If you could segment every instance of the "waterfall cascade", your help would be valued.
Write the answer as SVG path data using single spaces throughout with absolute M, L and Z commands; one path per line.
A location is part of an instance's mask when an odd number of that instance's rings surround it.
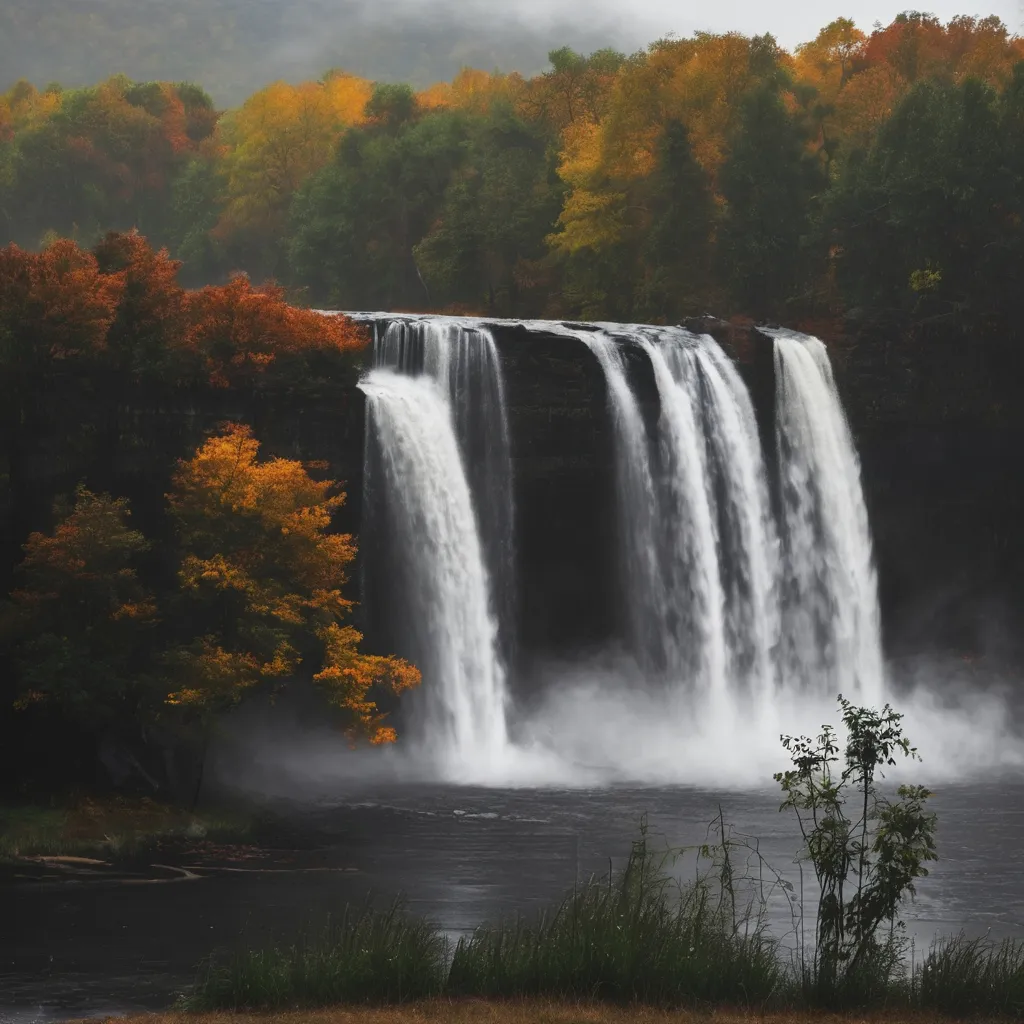
M 622 348 L 605 332 L 580 330 L 577 335 L 593 352 L 604 373 L 614 434 L 615 468 L 620 528 L 620 569 L 624 583 L 622 604 L 634 650 L 643 653 L 647 666 L 663 664 L 665 652 L 661 649 L 669 632 L 665 620 L 668 604 L 662 567 L 658 561 L 658 547 L 655 540 L 659 513 L 646 431 L 639 403 L 627 379 Z
M 579 333 L 596 354 L 606 378 L 616 444 L 620 510 L 626 568 L 625 583 L 630 605 L 639 610 L 642 626 L 633 630 L 634 647 L 642 663 L 666 678 L 678 692 L 714 702 L 740 684 L 749 695 L 767 696 L 774 680 L 772 654 L 778 640 L 774 595 L 777 542 L 769 511 L 765 473 L 752 405 L 741 379 L 713 339 L 679 329 L 609 325 L 603 331 Z M 649 359 L 660 404 L 655 437 L 648 438 L 635 396 L 626 379 L 622 351 L 623 344 L 635 344 Z
M 626 590 L 640 620 L 632 634 L 639 662 L 661 673 L 696 708 L 701 702 L 720 705 L 726 699 L 764 705 L 780 688 L 833 696 L 838 691 L 870 703 L 881 700 L 883 676 L 876 585 L 858 462 L 822 342 L 793 332 L 775 331 L 777 436 L 782 514 L 778 529 L 771 513 L 766 472 L 751 400 L 738 372 L 713 339 L 676 328 L 606 325 L 596 332 L 577 332 L 595 353 L 606 379 L 616 446 Z M 636 346 L 650 360 L 659 402 L 658 425 L 650 438 L 624 369 L 622 345 Z
M 389 367 L 402 374 L 425 374 L 435 379 L 446 394 L 474 503 L 491 580 L 491 597 L 506 654 L 512 649 L 515 632 L 514 511 L 509 435 L 501 364 L 492 332 L 486 327 L 454 318 L 429 317 L 394 319 L 374 338 L 374 367 Z
M 593 352 L 605 380 L 614 445 L 624 610 L 633 653 L 667 710 L 689 722 L 769 719 L 770 706 L 780 696 L 832 699 L 837 691 L 871 704 L 883 698 L 883 678 L 876 585 L 858 462 L 823 345 L 816 338 L 774 330 L 779 515 L 776 523 L 752 399 L 735 366 L 712 338 L 676 328 L 609 324 L 579 325 L 534 322 L 524 326 L 579 340 Z M 495 339 L 485 323 L 454 318 L 401 316 L 375 323 L 374 368 L 362 382 L 378 467 L 371 476 L 385 487 L 416 635 L 416 657 L 424 671 L 430 746 L 458 763 L 479 768 L 508 747 L 505 681 L 499 633 L 508 641 L 514 624 L 511 463 L 502 376 Z M 649 365 L 658 409 L 647 412 L 630 377 L 630 348 Z
M 827 351 L 818 339 L 783 330 L 772 330 L 775 348 L 776 424 L 782 529 L 785 553 L 781 601 L 786 641 L 781 663 L 787 677 L 805 688 L 825 688 L 871 704 L 880 704 L 883 698 L 883 669 L 877 589 L 868 519 L 861 485 L 859 461 L 835 385 Z
M 512 537 L 511 467 L 500 367 L 490 333 L 449 320 L 396 320 L 374 339 L 374 368 L 359 385 L 367 396 L 368 490 L 382 486 L 390 522 L 389 541 L 398 548 L 399 581 L 413 656 L 424 675 L 422 741 L 445 771 L 457 775 L 500 762 L 507 745 L 505 671 L 500 650 L 499 619 L 512 628 Z

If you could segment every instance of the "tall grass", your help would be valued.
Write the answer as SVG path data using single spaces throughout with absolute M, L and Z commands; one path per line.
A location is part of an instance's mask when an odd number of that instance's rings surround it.
M 448 945 L 429 923 L 407 915 L 399 902 L 382 912 L 367 906 L 354 911 L 347 908 L 339 920 L 329 922 L 322 932 L 295 945 L 238 953 L 221 964 L 212 958 L 206 965 L 193 992 L 182 1001 L 187 1010 L 310 1007 L 344 1003 L 391 1003 L 437 995 L 444 987 Z
M 768 1008 L 925 1010 L 954 1015 L 1024 1019 L 1024 942 L 995 943 L 958 936 L 936 945 L 919 969 L 907 971 L 906 947 L 898 928 L 877 940 L 856 971 L 845 971 L 840 984 L 823 985 L 813 957 L 806 963 L 785 952 L 765 928 L 765 892 L 755 883 L 744 902 L 738 891 L 746 876 L 734 874 L 729 851 L 744 846 L 724 836 L 720 845 L 701 847 L 699 860 L 710 858 L 714 867 L 682 885 L 666 870 L 666 857 L 652 853 L 645 833 L 634 843 L 623 871 L 577 885 L 558 906 L 531 919 L 517 918 L 481 928 L 451 949 L 445 938 L 428 923 L 406 914 L 400 902 L 381 912 L 369 906 L 347 911 L 325 928 L 294 944 L 246 952 L 207 962 L 192 993 L 182 1001 L 184 1009 L 277 1009 L 351 1003 L 391 1004 L 435 995 L 608 1001 L 670 1007 L 734 1006 L 756 1011 Z
M 992 1016 L 1024 1019 L 1024 942 L 1010 940 L 994 943 L 984 939 L 970 939 L 961 934 L 935 945 L 914 982 L 920 1007 L 965 1016 Z
M 534 922 L 519 920 L 481 929 L 456 946 L 448 980 L 450 994 L 505 997 L 546 996 L 573 999 L 597 999 L 667 1005 L 728 1002 L 739 1005 L 764 1005 L 779 993 L 786 979 L 773 943 L 758 920 L 736 920 L 733 901 L 706 876 L 685 887 L 671 879 L 651 852 L 645 836 L 634 844 L 626 866 L 617 879 L 593 879 L 573 891 L 552 913 L 542 913 Z
M 346 914 L 312 939 L 287 946 L 251 951 L 207 963 L 193 992 L 182 1003 L 189 1010 L 309 1007 L 343 1003 L 391 1003 L 438 994 L 507 997 L 532 995 L 674 1005 L 725 1003 L 761 1007 L 781 991 L 787 975 L 759 919 L 736 918 L 735 900 L 704 877 L 685 887 L 670 879 L 643 836 L 633 847 L 624 870 L 616 877 L 593 879 L 577 888 L 551 913 L 481 929 L 450 952 L 447 943 L 428 923 L 407 916 L 399 903 L 382 913 L 368 907 Z

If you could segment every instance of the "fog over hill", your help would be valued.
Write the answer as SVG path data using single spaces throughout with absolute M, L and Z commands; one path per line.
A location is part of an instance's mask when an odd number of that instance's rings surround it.
M 463 66 L 534 74 L 546 67 L 548 50 L 566 45 L 585 51 L 607 46 L 628 51 L 641 47 L 658 33 L 650 24 L 623 25 L 623 19 L 593 13 L 584 20 L 566 15 L 496 11 L 483 4 L 368 3 L 364 0 L 129 0 L 5 0 L 0 6 L 0 89 L 23 77 L 40 87 L 53 79 L 67 85 L 88 84 L 119 72 L 136 79 L 194 80 L 204 85 L 220 105 L 233 105 L 273 79 L 306 80 L 336 66 L 375 80 L 402 80 L 421 86 L 450 78 Z

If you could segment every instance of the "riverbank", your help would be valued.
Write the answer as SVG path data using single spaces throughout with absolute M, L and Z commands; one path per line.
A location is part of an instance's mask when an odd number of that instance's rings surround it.
M 718 1008 L 667 1011 L 640 1005 L 629 1006 L 537 1000 L 509 1001 L 468 999 L 464 1000 L 435 999 L 391 1007 L 346 1007 L 258 1014 L 227 1012 L 203 1013 L 168 1013 L 105 1019 L 120 1024 L 433 1024 L 437 1022 L 447 1024 L 708 1024 L 713 1021 L 717 1024 L 791 1024 L 931 1024 L 952 1019 L 933 1013 L 898 1010 L 841 1013 L 799 1012 L 762 1013 L 755 1009 L 745 1010 Z
M 173 856 L 193 853 L 213 843 L 238 843 L 252 836 L 256 824 L 252 816 L 242 811 L 207 808 L 196 811 L 143 798 L 114 796 L 105 798 L 87 797 L 50 806 L 28 804 L 0 805 L 0 867 L 45 862 L 58 865 L 84 860 L 112 865 L 130 862 L 159 853 Z

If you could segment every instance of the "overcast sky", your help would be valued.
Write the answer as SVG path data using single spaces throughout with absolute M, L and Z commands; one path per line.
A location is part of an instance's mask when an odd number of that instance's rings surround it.
M 698 29 L 717 31 L 737 30 L 748 35 L 770 31 L 787 49 L 814 37 L 820 28 L 841 15 L 851 17 L 863 31 L 869 32 L 875 22 L 888 23 L 902 10 L 915 9 L 914 3 L 894 3 L 883 0 L 801 0 L 771 4 L 760 0 L 589 0 L 468 0 L 452 6 L 474 5 L 496 15 L 520 14 L 521 19 L 536 23 L 567 18 L 577 23 L 606 21 L 621 26 L 629 33 L 649 40 L 674 32 L 679 35 L 688 35 Z M 919 8 L 946 21 L 959 14 L 1000 16 L 1012 33 L 1021 33 L 1024 28 L 1024 0 L 919 0 Z

